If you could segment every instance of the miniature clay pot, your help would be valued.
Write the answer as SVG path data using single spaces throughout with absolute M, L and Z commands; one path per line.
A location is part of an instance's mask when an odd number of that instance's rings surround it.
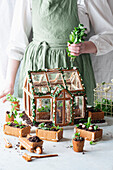
M 74 139 L 72 140 L 73 146 L 73 150 L 76 152 L 83 152 L 84 143 L 84 139 L 83 141 L 75 141 Z
M 8 114 L 11 112 L 7 111 L 6 112 L 6 122 L 9 122 L 14 121 L 14 116 L 12 115 L 10 119 L 8 116 Z
M 15 110 L 19 111 L 20 110 L 20 106 L 19 101 L 14 101 L 16 102 L 10 102 L 15 105 L 16 103 L 17 107 L 16 105 Z M 12 106 L 11 106 L 12 108 L 14 107 Z

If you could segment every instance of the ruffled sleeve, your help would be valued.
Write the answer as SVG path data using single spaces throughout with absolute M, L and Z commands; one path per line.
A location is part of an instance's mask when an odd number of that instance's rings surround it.
M 29 0 L 17 0 L 16 2 L 14 14 L 13 18 L 12 27 L 11 31 L 10 38 L 7 50 L 8 57 L 17 60 L 22 60 L 26 48 L 29 43 L 29 41 L 28 39 L 30 35 L 32 26 L 31 11 L 31 1 Z

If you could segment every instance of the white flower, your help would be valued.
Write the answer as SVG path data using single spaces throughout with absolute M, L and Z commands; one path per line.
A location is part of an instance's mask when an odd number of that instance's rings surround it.
M 74 67 L 72 68 L 76 70 L 76 67 Z
M 53 107 L 55 107 L 55 103 L 53 103 Z
M 53 91 L 55 90 L 51 90 L 51 93 L 55 92 Z
M 48 71 L 47 67 L 46 69 L 45 67 L 45 71 Z
M 112 84 L 113 83 L 113 79 L 111 79 Z

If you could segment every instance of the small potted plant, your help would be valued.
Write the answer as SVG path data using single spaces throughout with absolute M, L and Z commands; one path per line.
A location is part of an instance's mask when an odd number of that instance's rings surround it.
M 77 124 L 75 128 L 75 132 L 77 133 L 77 132 L 81 134 L 79 135 L 87 140 L 92 141 L 96 141 L 101 139 L 102 137 L 102 129 L 100 129 L 97 125 L 93 124 L 91 124 L 91 116 L 90 118 L 89 116 L 88 121 L 87 123 L 81 123 Z
M 47 104 L 46 106 L 39 107 L 37 110 L 37 116 L 36 117 L 37 121 L 40 120 L 49 120 L 50 118 L 50 108 Z
M 38 129 L 36 129 L 36 134 L 40 139 L 45 140 L 57 142 L 62 138 L 63 138 L 63 128 L 61 128 L 58 126 L 56 126 L 52 123 L 42 123 L 38 125 Z
M 18 114 L 16 108 L 16 104 L 13 104 L 13 108 L 12 106 L 10 113 L 9 111 L 6 111 L 6 122 L 13 121 L 14 121 L 14 117 L 15 119 L 17 115 Z
M 83 137 L 80 137 L 80 133 L 75 133 L 73 136 L 72 140 L 73 146 L 73 150 L 76 152 L 83 152 L 84 142 L 85 141 Z
M 15 119 L 14 122 L 7 122 L 7 124 L 5 124 L 3 128 L 4 134 L 18 137 L 21 136 L 19 137 L 24 137 L 28 135 L 26 134 L 30 134 L 30 126 L 28 126 L 21 123 L 23 122 L 17 122 Z
M 15 104 L 15 110 L 19 111 L 20 110 L 20 106 L 19 102 L 20 102 L 18 99 L 10 94 L 6 95 L 6 100 L 11 102 L 12 109 L 13 108 Z

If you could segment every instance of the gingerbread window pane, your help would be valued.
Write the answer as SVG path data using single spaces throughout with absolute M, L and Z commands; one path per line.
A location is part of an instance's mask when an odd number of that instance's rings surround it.
M 43 120 L 50 120 L 51 114 L 51 99 L 45 99 L 39 98 L 41 99 L 37 99 L 37 107 L 36 111 L 37 109 L 36 116 L 36 120 L 37 122 Z
M 63 110 L 63 101 L 59 100 L 58 102 L 57 100 L 57 104 L 56 115 L 56 123 L 58 124 L 62 124 L 63 122 L 63 114 L 62 116 Z
M 66 92 L 65 93 L 65 98 L 72 98 L 70 94 Z
M 58 98 L 64 98 L 64 92 L 61 92 L 61 94 L 59 94 Z
M 66 100 L 65 103 L 65 123 L 69 123 L 71 120 L 71 116 L 72 106 L 70 104 L 70 100 Z
M 74 113 L 75 117 L 83 117 L 84 113 L 84 100 L 83 96 L 77 96 L 76 95 L 75 100 L 76 105 L 74 109 Z
M 61 73 L 47 73 L 48 77 L 51 87 L 53 87 L 57 85 L 57 84 L 61 84 L 62 86 L 63 82 L 62 75 Z

